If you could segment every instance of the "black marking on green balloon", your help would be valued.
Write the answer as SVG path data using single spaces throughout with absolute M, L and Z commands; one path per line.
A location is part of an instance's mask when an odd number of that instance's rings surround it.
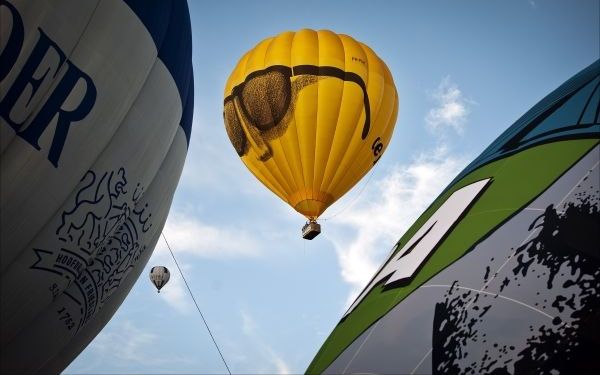
M 483 322 L 480 318 L 495 305 L 487 295 L 459 289 L 457 280 L 447 292 L 444 301 L 436 304 L 433 325 L 432 369 L 436 373 L 490 373 L 499 374 L 508 373 L 511 365 L 515 373 L 600 373 L 600 360 L 596 353 L 600 340 L 600 273 L 600 249 L 597 235 L 600 231 L 600 217 L 598 201 L 598 190 L 591 194 L 582 192 L 574 195 L 577 202 L 566 203 L 564 211 L 560 212 L 550 204 L 543 213 L 530 224 L 530 231 L 539 226 L 539 234 L 516 250 L 517 265 L 511 270 L 516 279 L 503 281 L 501 290 L 515 280 L 523 280 L 533 271 L 532 264 L 547 270 L 541 274 L 546 278 L 546 289 L 559 293 L 551 304 L 559 313 L 566 312 L 570 319 L 567 325 L 558 315 L 550 323 L 541 325 L 536 330 L 530 325 L 531 335 L 521 348 L 496 342 L 491 346 L 479 337 L 479 328 Z M 463 362 L 473 345 L 485 348 L 484 355 L 469 364 Z M 566 277 L 556 284 L 556 277 L 559 273 Z M 486 312 L 475 316 L 481 309 Z

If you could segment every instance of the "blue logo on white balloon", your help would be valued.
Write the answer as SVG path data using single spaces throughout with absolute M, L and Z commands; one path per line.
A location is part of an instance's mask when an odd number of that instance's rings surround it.
M 38 260 L 30 268 L 58 274 L 70 283 L 64 294 L 69 298 L 69 305 L 59 309 L 61 315 L 69 314 L 67 328 L 81 328 L 102 306 L 132 269 L 147 248 L 144 235 L 153 225 L 151 221 L 152 214 L 148 212 L 148 204 L 141 202 L 144 190 L 139 183 L 133 188 L 129 187 L 125 169 L 120 167 L 118 170 L 101 173 L 89 170 L 80 181 L 80 186 L 69 208 L 62 212 L 60 222 L 56 230 L 58 248 L 50 249 L 33 248 Z M 58 286 L 48 289 L 56 296 Z

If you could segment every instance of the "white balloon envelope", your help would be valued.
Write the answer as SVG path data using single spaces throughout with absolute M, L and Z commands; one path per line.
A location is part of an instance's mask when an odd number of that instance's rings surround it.
M 77 356 L 110 319 L 122 302 L 148 261 L 164 225 L 186 156 L 191 130 L 193 106 L 193 77 L 191 61 L 191 29 L 186 1 L 158 2 L 150 6 L 144 1 L 52 1 L 0 0 L 0 218 L 0 364 L 0 373 L 60 372 Z
M 158 293 L 160 293 L 160 290 L 166 285 L 170 278 L 170 273 L 167 267 L 161 266 L 156 266 L 151 268 L 149 275 L 151 281 L 156 288 Z

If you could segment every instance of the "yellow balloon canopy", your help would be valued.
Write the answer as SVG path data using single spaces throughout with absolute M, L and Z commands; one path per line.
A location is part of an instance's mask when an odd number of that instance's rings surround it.
M 356 184 L 380 158 L 387 147 L 393 132 L 398 110 L 398 96 L 390 71 L 381 59 L 367 46 L 346 35 L 337 34 L 326 30 L 301 30 L 297 32 L 286 32 L 261 42 L 241 58 L 226 83 L 224 98 L 224 118 L 226 131 L 234 148 L 248 169 L 270 190 L 310 220 L 315 220 L 332 204 Z

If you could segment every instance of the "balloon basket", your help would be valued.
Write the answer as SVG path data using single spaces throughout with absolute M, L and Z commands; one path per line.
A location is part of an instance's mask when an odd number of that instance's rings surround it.
M 321 226 L 315 221 L 311 220 L 304 225 L 302 229 L 302 237 L 307 240 L 311 240 L 321 233 Z

